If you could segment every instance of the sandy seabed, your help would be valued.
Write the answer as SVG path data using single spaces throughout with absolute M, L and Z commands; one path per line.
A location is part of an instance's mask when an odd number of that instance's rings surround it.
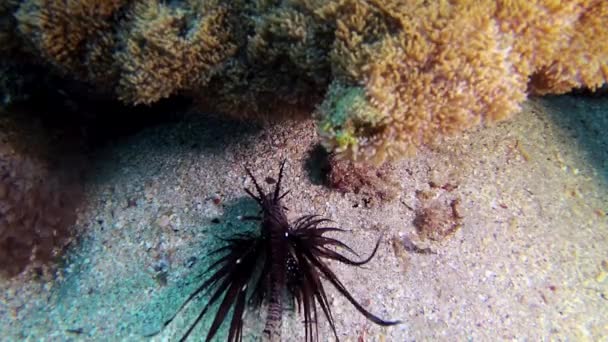
M 178 340 L 206 300 L 194 301 L 168 326 L 161 330 L 162 322 L 173 314 L 198 283 L 196 277 L 210 262 L 204 255 L 221 244 L 216 237 L 229 236 L 233 231 L 255 228 L 244 224 L 236 217 L 255 213 L 258 209 L 241 188 L 251 185 L 241 166 L 248 164 L 259 179 L 275 175 L 280 161 L 287 158 L 285 188 L 293 191 L 284 199 L 291 219 L 309 213 L 321 213 L 351 231 L 342 238 L 362 254 L 369 253 L 379 235 L 384 237 L 377 255 L 364 269 L 331 264 L 346 286 L 368 309 L 384 318 L 403 320 L 403 324 L 383 329 L 369 322 L 327 284 L 339 336 L 342 341 L 501 340 L 603 340 L 608 333 L 608 99 L 564 96 L 529 100 L 513 120 L 444 140 L 419 152 L 416 156 L 391 165 L 397 197 L 390 201 L 369 201 L 368 194 L 338 193 L 321 184 L 315 155 L 317 138 L 313 121 L 290 122 L 264 127 L 194 117 L 175 124 L 150 128 L 134 136 L 118 141 L 100 151 L 86 186 L 86 202 L 80 210 L 76 228 L 84 234 L 71 248 L 55 282 L 46 283 L 18 278 L 0 281 L 0 339 L 4 341 L 146 341 L 146 335 L 157 333 L 151 340 L 165 341 Z M 418 209 L 423 205 L 419 193 L 458 202 L 459 230 L 437 242 L 422 237 L 413 224 Z M 283 320 L 284 341 L 303 341 L 304 331 L 299 315 L 290 314 Z M 263 327 L 263 315 L 248 313 L 244 340 L 256 340 Z M 412 253 L 399 246 L 403 239 L 432 250 L 433 254 Z M 213 316 L 194 329 L 193 340 L 203 339 Z M 320 325 L 321 340 L 332 340 L 330 327 L 323 321 Z

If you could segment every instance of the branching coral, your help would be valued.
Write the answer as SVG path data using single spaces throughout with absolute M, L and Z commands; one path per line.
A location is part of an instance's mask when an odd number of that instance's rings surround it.
M 68 74 L 87 81 L 130 104 L 144 103 L 149 104 L 176 93 L 185 93 L 214 109 L 241 117 L 258 116 L 268 111 L 284 113 L 289 106 L 310 108 L 320 104 L 315 112 L 324 146 L 351 160 L 378 162 L 414 151 L 419 144 L 481 124 L 505 119 L 516 112 L 527 94 L 563 93 L 578 87 L 596 89 L 608 80 L 608 44 L 600 43 L 608 40 L 608 2 L 601 0 L 498 0 L 431 1 L 373 0 L 293 0 L 289 1 L 249 0 L 228 1 L 214 0 L 161 1 L 147 0 L 132 2 L 121 0 L 52 2 L 47 0 L 26 0 L 19 6 L 16 16 L 21 35 L 48 62 Z

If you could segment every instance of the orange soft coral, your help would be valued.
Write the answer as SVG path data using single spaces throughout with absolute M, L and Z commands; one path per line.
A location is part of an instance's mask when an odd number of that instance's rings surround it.
M 569 24 L 559 26 L 564 30 L 554 37 L 541 37 L 540 41 L 548 45 L 548 40 L 554 38 L 560 42 L 559 48 L 552 54 L 548 54 L 543 58 L 544 63 L 536 68 L 530 83 L 530 91 L 538 95 L 551 94 L 559 94 L 568 92 L 574 88 L 585 87 L 594 90 L 600 87 L 608 81 L 608 40 L 608 31 L 606 24 L 608 20 L 608 2 L 604 1 L 572 1 L 571 6 L 577 6 L 574 13 L 578 14 L 575 21 Z
M 112 34 L 115 16 L 129 0 L 88 0 L 59 2 L 52 0 L 26 0 L 21 3 L 15 14 L 18 24 L 18 32 L 31 43 L 35 54 L 40 53 L 45 60 L 64 73 L 78 79 L 83 79 L 97 82 L 100 86 L 108 78 L 107 73 L 113 71 L 113 60 L 109 57 L 116 44 Z
M 217 69 L 218 65 L 234 54 L 237 46 L 231 39 L 228 22 L 228 7 L 215 4 L 203 4 L 189 8 L 175 8 L 152 1 L 145 1 L 135 5 L 128 16 L 131 23 L 128 29 L 121 33 L 125 41 L 126 49 L 118 53 L 117 58 L 121 75 L 118 91 L 119 98 L 130 103 L 152 103 L 183 89 L 197 89 L 205 85 Z
M 20 4 L 16 14 L 21 39 L 28 41 L 44 60 L 70 76 L 83 80 L 130 104 L 150 104 L 177 93 L 187 94 L 205 105 L 229 114 L 247 118 L 268 115 L 268 111 L 292 114 L 291 108 L 309 108 L 322 102 L 315 112 L 324 146 L 345 158 L 377 162 L 409 153 L 437 136 L 455 133 L 483 123 L 505 119 L 515 113 L 527 94 L 563 93 L 577 87 L 598 88 L 608 80 L 608 39 L 608 2 L 601 0 L 462 0 L 458 1 L 376 0 L 331 0 L 253 1 L 191 0 L 166 2 L 155 0 L 130 1 L 120 0 L 54 2 L 46 0 L 26 0 Z
M 344 8 L 335 10 L 338 46 L 343 73 L 346 82 L 335 81 L 324 103 L 317 112 L 324 146 L 350 159 L 378 162 L 413 151 L 417 145 L 430 141 L 437 136 L 458 132 L 483 122 L 494 122 L 508 117 L 517 111 L 526 94 L 530 77 L 530 89 L 536 93 L 561 93 L 581 86 L 596 88 L 608 79 L 608 44 L 592 44 L 592 40 L 608 37 L 602 23 L 608 22 L 608 3 L 601 1 L 584 0 L 564 2 L 546 0 L 528 1 L 505 1 L 413 2 L 370 1 L 374 6 L 355 1 L 344 1 Z M 395 21 L 393 30 L 366 42 L 359 33 L 361 23 L 377 12 L 384 14 L 386 22 Z M 382 33 L 382 25 L 375 24 L 378 28 L 367 28 Z

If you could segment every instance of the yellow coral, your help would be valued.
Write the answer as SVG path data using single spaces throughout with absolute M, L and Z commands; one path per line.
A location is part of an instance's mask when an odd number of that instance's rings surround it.
M 553 54 L 545 58 L 545 63 L 535 71 L 530 84 L 530 90 L 536 94 L 556 94 L 568 92 L 574 88 L 583 86 L 595 90 L 608 81 L 608 42 L 608 29 L 606 29 L 608 21 L 608 1 L 581 1 L 577 4 L 576 21 L 563 29 L 566 33 L 562 33 L 554 39 L 561 41 L 559 49 Z
M 178 1 L 76 0 L 69 1 L 27 0 L 21 3 L 15 17 L 22 37 L 31 42 L 45 60 L 69 75 L 85 80 L 130 104 L 151 103 L 180 92 L 188 94 L 207 106 L 244 118 L 264 116 L 271 112 L 293 115 L 293 108 L 310 108 L 325 98 L 315 112 L 323 144 L 345 158 L 378 162 L 412 152 L 419 146 L 441 135 L 453 134 L 480 124 L 502 120 L 517 112 L 528 91 L 536 94 L 563 93 L 577 87 L 598 88 L 608 80 L 608 32 L 608 0 L 434 0 L 330 0 L 253 1 L 191 0 Z M 11 6 L 0 7 L 0 15 L 5 27 L 15 26 L 5 16 L 16 4 L 11 0 Z M 0 42 L 7 38 L 0 25 Z
M 218 65 L 234 53 L 236 45 L 231 39 L 231 21 L 229 7 L 216 0 L 189 0 L 176 5 L 153 0 L 138 1 L 118 0 L 79 0 L 63 2 L 48 0 L 27 0 L 20 4 L 14 15 L 17 21 L 20 35 L 31 42 L 35 54 L 40 53 L 41 57 L 68 76 L 95 84 L 99 89 L 115 94 L 129 104 L 152 103 L 181 89 L 196 90 L 206 83 Z
M 88 59 L 89 49 L 96 50 L 103 48 L 109 53 L 111 46 L 107 46 L 113 23 L 112 16 L 123 6 L 130 1 L 126 0 L 95 0 L 73 1 L 38 0 L 26 0 L 20 6 L 15 15 L 20 33 L 34 43 L 35 47 L 52 63 L 60 69 L 67 73 L 71 73 L 80 78 L 86 77 L 88 66 L 84 62 Z M 104 65 L 106 72 L 110 69 L 108 65 Z
M 238 55 L 227 62 L 223 70 L 214 77 L 209 84 L 195 95 L 202 108 L 241 119 L 280 118 L 309 117 L 315 106 L 324 96 L 331 74 L 330 60 L 326 57 L 333 40 L 333 31 L 309 9 L 294 2 L 279 5 L 269 1 L 243 1 L 238 17 L 234 35 L 243 46 Z
M 218 66 L 236 51 L 236 45 L 230 41 L 230 26 L 228 20 L 229 11 L 227 7 L 214 4 L 210 1 L 204 2 L 194 1 L 192 8 L 173 7 L 149 0 L 136 4 L 129 16 L 132 23 L 130 29 L 125 32 L 126 49 L 117 56 L 121 71 L 118 95 L 122 100 L 132 103 L 151 103 L 168 96 L 183 88 L 196 89 L 205 85 Z
M 608 22 L 608 3 L 600 1 L 583 0 L 566 2 L 546 0 L 526 1 L 521 0 L 487 1 L 466 1 L 408 2 L 372 1 L 377 7 L 374 11 L 383 11 L 385 21 L 390 19 L 398 22 L 397 28 L 387 32 L 374 27 L 366 28 L 374 32 L 386 32 L 372 40 L 361 40 L 361 19 L 339 20 L 336 24 L 336 38 L 345 40 L 338 43 L 335 51 L 343 56 L 344 79 L 351 79 L 364 89 L 371 115 L 379 115 L 376 120 L 367 120 L 367 131 L 375 132 L 372 140 L 368 134 L 352 134 L 346 147 L 341 129 L 354 125 L 362 119 L 357 109 L 347 114 L 335 106 L 340 100 L 332 97 L 344 95 L 331 92 L 316 114 L 321 123 L 319 127 L 324 145 L 350 159 L 377 162 L 412 151 L 417 145 L 434 140 L 436 136 L 452 134 L 482 123 L 503 120 L 518 111 L 520 103 L 525 99 L 529 78 L 533 75 L 531 87 L 536 93 L 563 92 L 578 86 L 597 87 L 608 79 L 608 44 L 593 44 L 597 37 L 608 38 L 602 23 Z M 358 8 L 368 8 L 353 0 L 342 2 Z M 330 124 L 333 117 L 339 117 L 339 125 Z

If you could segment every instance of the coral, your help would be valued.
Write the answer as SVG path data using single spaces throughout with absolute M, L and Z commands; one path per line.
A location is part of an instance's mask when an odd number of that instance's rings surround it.
M 238 58 L 233 58 L 227 61 L 223 70 L 210 81 L 209 85 L 195 95 L 202 108 L 218 110 L 233 117 L 242 118 L 255 118 L 271 116 L 280 117 L 294 117 L 305 111 L 309 116 L 315 105 L 321 101 L 331 77 L 331 64 L 327 56 L 334 38 L 332 28 L 316 18 L 310 7 L 297 5 L 293 2 L 278 5 L 270 1 L 245 1 L 238 17 L 238 25 L 234 31 L 242 45 Z
M 121 35 L 125 37 L 126 49 L 116 54 L 121 71 L 121 77 L 118 89 L 118 97 L 127 102 L 136 104 L 155 102 L 172 94 L 181 89 L 197 89 L 205 85 L 216 71 L 219 65 L 235 52 L 237 45 L 232 42 L 228 22 L 229 8 L 215 4 L 210 1 L 204 2 L 190 8 L 176 8 L 161 4 L 155 1 L 145 1 L 135 5 L 127 16 L 130 23 L 129 28 Z
M 608 83 L 608 48 L 604 42 L 608 41 L 608 30 L 604 29 L 608 18 L 608 3 L 604 1 L 587 1 L 584 5 L 585 9 L 580 15 L 575 23 L 564 28 L 564 24 L 560 26 L 565 32 L 558 32 L 559 36 L 555 39 L 561 42 L 559 49 L 549 58 L 544 58 L 545 63 L 539 66 L 537 70 L 533 75 L 530 85 L 531 91 L 536 94 L 560 94 L 582 86 L 595 90 Z
M 608 38 L 602 23 L 608 20 L 607 3 L 600 1 L 580 1 L 560 2 L 539 0 L 535 1 L 512 1 L 412 2 L 404 3 L 374 1 L 374 9 L 354 1 L 347 1 L 363 19 L 372 16 L 366 13 L 380 11 L 398 23 L 393 31 L 368 42 L 355 32 L 361 31 L 361 19 L 348 21 L 337 27 L 344 33 L 335 35 L 344 48 L 342 80 L 337 76 L 317 114 L 324 146 L 349 159 L 379 162 L 414 151 L 416 146 L 441 136 L 458 132 L 482 123 L 502 120 L 517 112 L 529 86 L 531 91 L 539 94 L 564 92 L 580 86 L 595 88 L 608 80 L 608 44 L 591 44 L 597 37 Z M 385 31 L 384 24 L 378 29 L 365 25 L 368 31 Z
M 115 68 L 110 54 L 116 45 L 112 32 L 115 16 L 128 0 L 90 0 L 61 2 L 50 0 L 26 0 L 21 3 L 15 14 L 18 22 L 18 30 L 22 37 L 29 42 L 35 54 L 42 54 L 46 62 L 51 64 L 63 73 L 77 79 L 93 81 L 100 86 L 106 86 L 105 82 L 114 74 Z
M 230 26 L 228 22 L 228 8 L 217 1 L 187 1 L 179 7 L 157 1 L 132 2 L 124 0 L 86 0 L 63 2 L 44 0 L 28 0 L 23 2 L 15 12 L 21 37 L 28 41 L 33 52 L 41 54 L 44 61 L 71 78 L 88 82 L 129 104 L 150 103 L 169 96 L 182 89 L 196 89 L 206 82 L 213 73 L 214 67 L 234 52 L 236 45 L 230 42 Z
M 273 113 L 290 116 L 302 109 L 314 113 L 324 146 L 342 158 L 377 163 L 414 152 L 418 146 L 442 136 L 456 133 L 478 125 L 503 120 L 516 113 L 528 94 L 564 93 L 576 88 L 598 89 L 608 80 L 608 44 L 599 43 L 607 40 L 608 2 L 601 0 L 556 1 L 552 0 L 447 1 L 355 0 L 238 0 L 132 1 L 120 0 L 55 2 L 47 0 L 26 0 L 19 4 L 13 1 L 0 8 L 0 40 L 7 41 L 7 27 L 19 27 L 18 39 L 28 42 L 24 49 L 69 77 L 86 81 L 102 91 L 129 104 L 151 104 L 175 94 L 189 95 L 202 107 L 242 118 L 255 118 Z M 15 11 L 16 24 L 9 16 Z

